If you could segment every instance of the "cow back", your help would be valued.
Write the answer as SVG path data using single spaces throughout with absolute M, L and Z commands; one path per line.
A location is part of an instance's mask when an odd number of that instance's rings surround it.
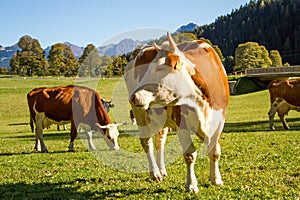
M 194 82 L 201 90 L 208 100 L 208 101 L 215 110 L 221 109 L 225 109 L 227 107 L 229 98 L 229 89 L 226 72 L 225 71 L 219 57 L 212 47 L 200 40 L 188 43 L 189 45 L 185 47 L 186 51 L 184 51 L 185 56 L 195 65 L 196 69 L 196 74 L 192 76 Z
M 300 88 L 300 79 L 292 79 L 290 80 L 276 80 L 270 83 L 269 88 L 270 97 L 270 101 L 273 102 L 278 98 L 284 99 L 286 102 L 294 106 L 300 106 L 300 100 L 299 102 L 300 96 L 300 92 L 299 94 Z

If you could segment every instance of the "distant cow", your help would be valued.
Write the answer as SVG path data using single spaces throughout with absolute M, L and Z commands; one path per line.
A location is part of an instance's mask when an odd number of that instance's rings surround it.
M 111 107 L 112 109 L 115 105 L 110 102 L 112 101 L 105 101 L 105 100 L 101 98 L 101 101 L 104 107 L 104 108 L 108 114 L 109 111 Z M 67 130 L 66 125 L 65 123 L 63 126 L 63 130 Z M 61 126 L 57 125 L 57 130 L 60 131 L 60 127 Z M 33 132 L 33 129 L 32 130 Z
M 229 98 L 229 88 L 226 73 L 218 56 L 210 45 L 201 40 L 186 42 L 176 45 L 170 34 L 168 32 L 168 40 L 160 47 L 156 45 L 144 47 L 133 61 L 128 64 L 125 71 L 125 79 L 129 95 L 129 99 L 140 133 L 140 138 L 143 148 L 147 154 L 149 164 L 149 168 L 152 179 L 162 182 L 163 176 L 167 175 L 165 167 L 163 155 L 167 129 L 164 127 L 170 127 L 177 130 L 177 134 L 181 143 L 188 172 L 186 182 L 186 190 L 194 192 L 198 192 L 197 180 L 194 171 L 194 166 L 197 156 L 197 152 L 192 142 L 191 133 L 195 133 L 199 138 L 207 144 L 207 150 L 210 161 L 210 179 L 212 184 L 221 185 L 223 184 L 218 164 L 221 152 L 219 140 L 225 121 L 225 112 Z M 153 152 L 152 134 L 157 132 L 155 142 L 157 153 L 157 162 Z
M 285 115 L 287 115 L 290 109 L 291 110 L 295 110 L 299 112 L 300 110 L 300 79 L 292 79 L 288 80 L 277 80 L 270 83 L 269 87 L 270 99 L 271 107 L 268 113 L 270 122 L 270 128 L 271 130 L 275 130 L 274 123 L 274 117 L 276 113 L 277 112 L 283 125 L 285 129 L 289 129 L 289 127 L 285 119 Z
M 71 123 L 69 151 L 74 151 L 74 143 L 77 133 L 77 129 L 80 124 L 88 124 L 91 130 L 87 133 L 88 137 L 88 142 L 91 149 L 96 149 L 92 141 L 92 131 L 100 131 L 104 136 L 104 138 L 111 150 L 118 150 L 119 148 L 117 141 L 119 133 L 117 129 L 118 124 L 112 124 L 110 119 L 101 101 L 100 95 L 95 91 L 89 88 L 81 86 L 70 85 L 64 87 L 42 88 L 38 88 L 34 89 L 27 94 L 27 97 L 30 114 L 30 125 L 33 130 L 33 121 L 36 126 L 36 143 L 35 148 L 37 151 L 48 152 L 43 140 L 43 129 L 48 127 L 52 124 L 62 124 Z

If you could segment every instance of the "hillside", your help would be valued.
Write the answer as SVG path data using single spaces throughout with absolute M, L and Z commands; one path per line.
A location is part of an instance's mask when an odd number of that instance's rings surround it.
M 242 6 L 238 9 L 234 10 L 229 15 L 218 17 L 214 23 L 207 25 L 198 27 L 193 31 L 199 38 L 204 37 L 210 39 L 213 43 L 218 45 L 222 51 L 224 57 L 234 55 L 235 50 L 239 44 L 250 41 L 257 42 L 265 47 L 269 50 L 277 50 L 280 52 L 284 62 L 288 62 L 293 65 L 300 64 L 300 0 L 261 0 L 255 1 L 251 0 L 248 4 Z

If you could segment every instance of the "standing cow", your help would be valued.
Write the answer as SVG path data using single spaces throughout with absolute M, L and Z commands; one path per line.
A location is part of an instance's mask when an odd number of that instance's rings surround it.
M 210 45 L 201 40 L 186 42 L 176 45 L 170 34 L 168 32 L 168 41 L 164 43 L 161 47 L 154 45 L 143 48 L 134 60 L 127 65 L 125 73 L 125 79 L 129 95 L 129 99 L 140 133 L 140 137 L 141 143 L 147 155 L 151 177 L 155 180 L 162 181 L 163 177 L 167 175 L 165 167 L 163 154 L 166 135 L 165 127 L 171 127 L 177 130 L 177 134 L 183 149 L 183 153 L 187 169 L 186 190 L 194 192 L 198 192 L 197 181 L 194 172 L 194 166 L 197 156 L 197 152 L 192 142 L 191 133 L 195 133 L 199 138 L 207 144 L 207 150 L 210 161 L 210 179 L 212 184 L 221 185 L 223 184 L 220 173 L 218 163 L 221 153 L 221 147 L 219 142 L 225 119 L 225 110 L 227 106 L 229 98 L 229 90 L 226 73 L 218 56 Z M 155 144 L 157 151 L 157 162 L 153 152 L 152 134 L 158 132 L 161 134 L 156 134 Z
M 278 80 L 271 82 L 269 86 L 270 100 L 271 107 L 268 113 L 270 122 L 270 128 L 271 130 L 275 130 L 274 123 L 274 117 L 276 113 L 277 112 L 283 125 L 285 129 L 289 129 L 289 127 L 285 119 L 285 115 L 287 115 L 290 109 L 291 110 L 295 110 L 299 112 L 300 112 L 300 79 L 292 79 L 288 80 Z
M 87 132 L 89 147 L 92 149 L 96 149 L 92 141 L 92 131 L 99 131 L 104 134 L 104 138 L 111 150 L 118 150 L 119 148 L 117 141 L 119 133 L 117 129 L 118 124 L 112 124 L 110 119 L 101 101 L 100 95 L 95 91 L 89 88 L 81 86 L 70 85 L 64 87 L 42 88 L 38 88 L 34 89 L 27 94 L 27 97 L 30 114 L 30 124 L 33 130 L 33 121 L 36 126 L 35 132 L 36 134 L 36 143 L 35 148 L 37 151 L 48 152 L 43 140 L 43 129 L 48 127 L 52 124 L 65 124 L 71 122 L 69 151 L 74 151 L 74 143 L 77 133 L 78 126 L 81 124 L 89 125 L 91 131 Z

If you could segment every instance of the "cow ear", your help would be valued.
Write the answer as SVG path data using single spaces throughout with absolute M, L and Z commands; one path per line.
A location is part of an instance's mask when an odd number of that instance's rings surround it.
M 173 70 L 177 70 L 180 69 L 181 65 L 180 64 L 180 57 L 177 55 L 173 53 L 169 53 L 168 55 L 169 65 Z

